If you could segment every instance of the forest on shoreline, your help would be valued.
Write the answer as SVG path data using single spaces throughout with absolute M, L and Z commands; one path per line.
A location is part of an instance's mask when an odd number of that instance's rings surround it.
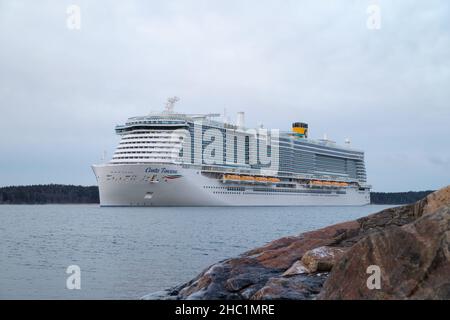
M 92 204 L 99 203 L 98 186 L 80 186 L 70 185 L 50 184 L 48 185 L 14 186 L 6 187 L 0 187 L 0 204 Z M 371 204 L 388 204 L 397 205 L 413 203 L 423 198 L 433 191 L 427 191 L 391 192 L 371 192 Z

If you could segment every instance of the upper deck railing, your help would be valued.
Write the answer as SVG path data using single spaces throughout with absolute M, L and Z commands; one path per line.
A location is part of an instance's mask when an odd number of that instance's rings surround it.
M 250 129 L 244 127 L 240 128 L 236 125 L 210 119 L 219 115 L 217 114 L 191 114 L 173 113 L 171 114 L 161 113 L 159 114 L 153 114 L 146 116 L 138 116 L 129 118 L 125 125 L 117 125 L 115 129 L 119 134 L 126 131 L 131 128 L 138 126 L 143 127 L 150 127 L 155 126 L 160 127 L 177 128 L 183 126 L 187 126 L 191 123 L 201 121 L 203 125 L 208 125 L 215 128 L 238 130 L 245 131 Z M 293 136 L 291 131 L 279 131 L 279 136 L 297 140 L 307 144 L 315 145 L 363 153 L 363 151 L 352 147 L 348 145 L 339 145 L 333 141 L 325 139 L 318 139 L 301 138 Z

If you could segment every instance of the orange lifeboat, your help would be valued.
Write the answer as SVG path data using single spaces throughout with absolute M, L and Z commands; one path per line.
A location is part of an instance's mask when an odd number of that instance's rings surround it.
M 264 177 L 255 177 L 255 181 L 259 182 L 263 182 L 264 183 L 268 182 L 268 178 Z
M 255 177 L 251 176 L 240 176 L 240 180 L 243 181 L 255 181 Z
M 267 180 L 268 182 L 277 183 L 281 181 L 279 178 L 271 177 L 267 178 Z

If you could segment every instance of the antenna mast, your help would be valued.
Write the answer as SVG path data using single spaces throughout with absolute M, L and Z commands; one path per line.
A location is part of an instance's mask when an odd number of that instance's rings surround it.
M 166 104 L 165 109 L 166 113 L 171 114 L 173 113 L 174 109 L 174 107 L 175 103 L 179 101 L 180 99 L 179 97 L 175 96 L 174 97 L 168 98 Z

